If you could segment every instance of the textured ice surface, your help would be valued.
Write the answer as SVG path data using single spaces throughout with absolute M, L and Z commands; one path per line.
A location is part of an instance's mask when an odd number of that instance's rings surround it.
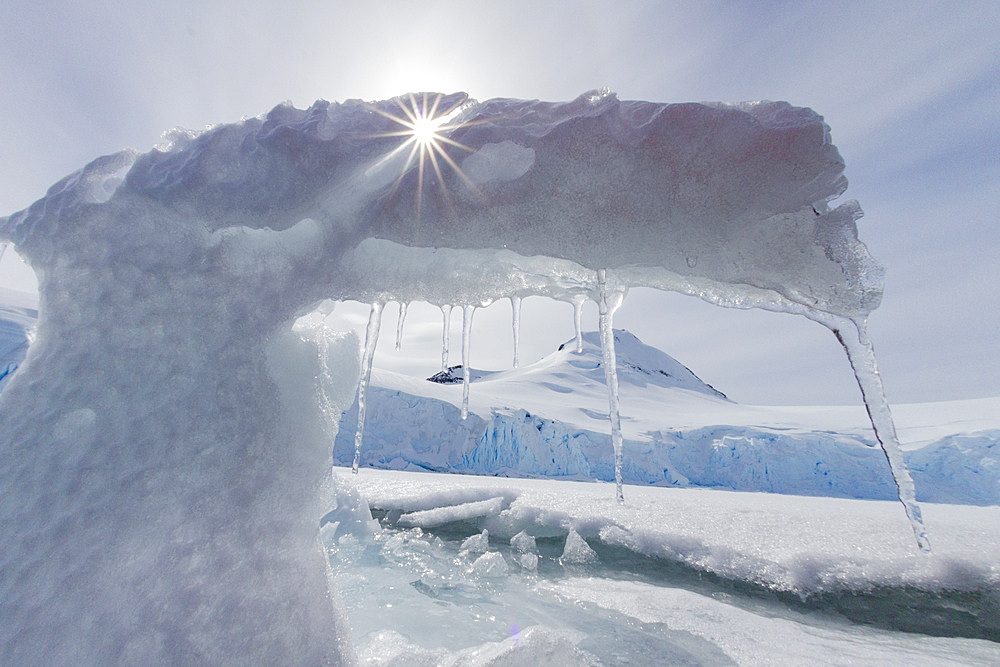
M 702 489 L 629 488 L 632 500 L 620 506 L 608 491 L 610 485 L 568 481 L 490 478 L 362 469 L 356 485 L 371 508 L 388 511 L 417 507 L 443 508 L 485 496 L 505 495 L 511 499 L 501 510 L 466 525 L 487 530 L 491 539 L 507 542 L 523 531 L 536 537 L 566 537 L 571 529 L 585 540 L 617 546 L 647 556 L 674 561 L 730 579 L 760 583 L 777 590 L 808 594 L 850 589 L 867 590 L 874 586 L 911 586 L 931 591 L 956 590 L 994 590 L 1000 582 L 1000 572 L 994 555 L 1000 547 L 1000 508 L 928 504 L 928 524 L 940 535 L 940 546 L 930 558 L 915 552 L 905 530 L 906 519 L 891 502 L 744 493 Z
M 288 264 L 315 249 L 327 256 L 299 277 L 325 296 L 339 283 L 318 277 L 336 265 L 338 256 L 371 236 L 406 247 L 510 250 L 510 260 L 540 256 L 565 259 L 593 271 L 637 266 L 660 269 L 644 275 L 661 287 L 675 287 L 716 300 L 789 301 L 848 316 L 864 315 L 879 304 L 882 272 L 856 237 L 857 205 L 851 202 L 829 210 L 827 203 L 844 192 L 843 163 L 820 116 L 810 110 L 772 102 L 722 105 L 621 102 L 612 94 L 586 95 L 567 103 L 496 99 L 478 103 L 457 93 L 440 101 L 441 109 L 462 105 L 448 137 L 472 150 L 465 158 L 475 190 L 462 180 L 459 170 L 444 167 L 439 182 L 426 184 L 418 216 L 415 165 L 403 174 L 401 159 L 381 159 L 398 145 L 398 124 L 373 110 L 398 111 L 394 102 L 318 102 L 306 111 L 283 105 L 260 117 L 194 134 L 175 132 L 166 148 L 141 155 L 128 151 L 101 158 L 56 184 L 41 202 L 0 222 L 0 229 L 35 266 L 55 259 L 49 253 L 69 250 L 75 242 L 104 240 L 141 253 L 163 253 L 162 262 L 190 260 L 190 246 L 216 245 L 232 269 L 253 271 L 240 261 L 253 251 L 255 270 L 289 280 Z M 363 287 L 375 291 L 459 291 L 458 278 L 419 285 L 411 274 L 402 284 L 392 284 L 401 271 L 365 271 Z M 501 287 L 474 275 L 462 287 L 485 300 L 535 292 L 512 274 Z M 305 220 L 314 221 L 296 244 L 280 233 Z M 177 247 L 157 247 L 152 240 L 169 237 Z M 493 178 L 481 175 L 486 164 L 496 164 Z M 553 270 L 547 269 L 544 282 L 554 282 Z M 275 230 L 262 236 L 248 229 Z M 122 221 L 133 221 L 122 235 Z
M 630 489 L 629 502 L 619 506 L 609 494 L 610 485 L 542 480 L 469 479 L 456 476 L 363 470 L 356 478 L 342 473 L 383 520 L 385 527 L 360 545 L 327 542 L 338 586 L 344 591 L 355 635 L 365 652 L 405 645 L 415 654 L 449 656 L 494 643 L 539 623 L 604 664 L 762 664 L 814 662 L 841 664 L 906 661 L 915 664 L 994 664 L 1000 655 L 996 552 L 1000 538 L 999 508 L 926 507 L 927 520 L 937 539 L 933 556 L 914 554 L 897 504 L 682 489 Z M 417 507 L 441 509 L 491 495 L 512 498 L 510 505 L 476 521 L 459 521 L 430 531 L 400 530 L 391 523 L 397 512 Z M 489 527 L 489 561 L 510 563 L 506 575 L 487 576 L 472 566 L 472 555 L 459 557 L 462 539 Z M 560 557 L 584 544 L 594 555 L 587 563 L 567 562 Z M 514 566 L 532 541 L 532 568 Z
M 570 529 L 567 535 L 563 552 L 560 558 L 560 562 L 564 564 L 573 564 L 580 565 L 593 564 L 599 561 L 596 553 L 583 539 L 575 530 Z
M 329 427 L 315 400 L 315 376 L 334 377 L 352 386 L 358 375 L 356 361 L 322 372 L 315 352 L 290 331 L 293 321 L 326 298 L 481 305 L 498 298 L 536 294 L 567 298 L 596 294 L 596 270 L 608 269 L 608 284 L 681 290 L 726 305 L 808 309 L 859 319 L 879 304 L 882 272 L 856 237 L 857 204 L 827 205 L 846 189 L 842 162 L 819 115 L 781 102 L 721 105 L 627 102 L 596 92 L 561 104 L 503 99 L 475 102 L 458 93 L 436 103 L 452 112 L 447 135 L 469 149 L 434 166 L 409 161 L 400 146 L 399 101 L 316 103 L 304 111 L 282 104 L 265 115 L 195 133 L 175 130 L 156 150 L 105 155 L 58 182 L 35 205 L 0 220 L 0 241 L 10 240 L 38 273 L 41 300 L 38 339 L 0 397 L 4 439 L 0 446 L 0 662 L 336 662 L 346 656 L 316 545 Z

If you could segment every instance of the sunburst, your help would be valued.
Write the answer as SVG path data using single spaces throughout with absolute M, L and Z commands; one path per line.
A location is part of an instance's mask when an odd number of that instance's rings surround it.
M 425 92 L 420 101 L 412 93 L 407 96 L 409 106 L 400 97 L 394 100 L 403 115 L 397 115 L 373 106 L 373 111 L 397 123 L 401 129 L 376 135 L 381 137 L 398 136 L 406 139 L 378 162 L 378 166 L 408 150 L 407 158 L 393 187 L 393 192 L 416 161 L 417 172 L 417 214 L 419 219 L 422 207 L 424 177 L 428 161 L 441 187 L 447 206 L 451 208 L 451 199 L 444 181 L 441 162 L 446 163 L 472 191 L 479 194 L 478 188 L 448 153 L 445 147 L 449 146 L 473 153 L 471 148 L 446 136 L 447 132 L 473 124 L 457 120 L 465 104 L 461 101 L 442 112 L 439 108 L 443 95 L 438 93 L 431 102 Z

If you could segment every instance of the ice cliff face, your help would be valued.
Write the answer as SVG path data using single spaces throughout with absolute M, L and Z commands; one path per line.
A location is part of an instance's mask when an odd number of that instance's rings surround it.
M 456 391 L 450 394 L 401 382 L 394 373 L 380 373 L 371 389 L 362 466 L 382 469 L 457 472 L 479 475 L 614 481 L 612 442 L 599 411 L 602 398 L 587 390 L 603 380 L 596 332 L 588 332 L 579 355 L 572 340 L 544 360 L 514 371 L 481 373 L 472 388 L 478 402 L 468 420 L 461 420 Z M 622 330 L 615 332 L 626 420 L 640 424 L 626 435 L 623 476 L 626 483 L 687 487 L 704 487 L 798 495 L 890 500 L 896 494 L 884 457 L 868 435 L 801 425 L 770 426 L 751 423 L 721 393 L 705 384 L 680 363 Z M 1000 431 L 989 430 L 947 437 L 906 452 L 920 500 L 981 505 L 1000 504 Z M 356 419 L 356 404 L 344 416 L 334 449 L 335 464 L 350 466 L 354 453 L 351 429 Z M 676 424 L 676 412 L 698 410 L 719 422 Z M 553 393 L 570 407 L 552 405 Z M 718 408 L 708 412 L 702 406 L 715 402 Z M 637 400 L 637 393 L 648 394 L 649 402 Z

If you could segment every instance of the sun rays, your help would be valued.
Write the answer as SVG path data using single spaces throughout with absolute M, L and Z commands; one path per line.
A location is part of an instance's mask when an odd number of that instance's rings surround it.
M 452 208 L 451 199 L 443 176 L 442 163 L 448 165 L 463 182 L 475 192 L 479 192 L 477 186 L 472 182 L 446 150 L 447 145 L 470 153 L 474 150 L 448 137 L 445 133 L 471 124 L 457 120 L 463 107 L 464 100 L 444 110 L 439 109 L 443 96 L 438 92 L 431 101 L 427 93 L 423 93 L 420 100 L 413 93 L 407 96 L 408 104 L 401 98 L 394 99 L 402 115 L 395 114 L 373 106 L 371 110 L 399 124 L 400 129 L 375 135 L 382 137 L 405 137 L 404 141 L 378 162 L 382 164 L 405 153 L 406 158 L 400 173 L 393 186 L 393 192 L 416 163 L 417 175 L 416 207 L 418 218 L 422 212 L 425 174 L 428 170 L 428 162 L 440 187 L 448 208 Z

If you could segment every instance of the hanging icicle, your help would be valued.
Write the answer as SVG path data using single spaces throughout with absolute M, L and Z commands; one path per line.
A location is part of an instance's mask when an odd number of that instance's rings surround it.
M 463 308 L 463 329 L 462 352 L 463 382 L 463 393 L 461 413 L 461 417 L 464 421 L 468 416 L 469 391 L 470 379 L 470 360 L 471 334 L 472 321 L 475 310 L 474 306 L 468 305 Z
M 395 351 L 400 351 L 404 324 L 407 312 L 408 304 L 404 302 L 399 302 L 399 309 L 397 322 L 395 346 Z
M 574 325 L 575 331 L 576 353 L 579 354 L 583 351 L 582 326 L 582 314 L 583 306 L 586 300 L 586 296 L 582 295 L 573 296 L 572 302 L 574 309 Z
M 319 325 L 318 355 L 320 364 L 319 389 L 319 406 L 325 420 L 335 430 L 340 414 L 329 392 L 330 388 L 336 386 L 336 380 L 330 368 L 329 361 L 330 348 L 333 338 L 332 330 L 326 325 L 325 318 Z
M 865 323 L 844 319 L 840 323 L 843 327 L 820 320 L 830 328 L 844 349 L 855 374 L 876 437 L 887 459 L 897 490 L 898 497 L 908 518 L 919 548 L 924 552 L 930 553 L 931 548 L 922 517 L 921 509 L 916 499 L 914 484 L 906 465 L 877 365 L 873 347 L 867 335 Z
M 519 341 L 520 315 L 522 298 L 519 296 L 510 297 L 512 312 L 512 323 L 513 345 L 513 368 L 519 368 Z
M 359 469 L 362 440 L 364 431 L 367 397 L 374 355 L 379 333 L 383 303 L 373 301 L 366 330 L 365 344 L 361 364 L 361 375 L 357 392 L 358 414 L 358 423 L 355 438 L 355 454 L 352 467 L 352 473 L 357 474 Z
M 616 490 L 616 497 L 619 503 L 624 503 L 622 484 L 623 447 L 620 420 L 620 407 L 613 325 L 613 315 L 622 303 L 624 295 L 619 290 L 609 294 L 607 283 L 607 271 L 601 268 L 598 272 L 601 347 L 606 384 L 609 396 L 609 414 L 613 447 Z
M 449 362 L 450 325 L 452 306 L 446 304 L 441 306 L 442 316 L 443 320 L 442 337 L 441 371 L 447 371 Z

